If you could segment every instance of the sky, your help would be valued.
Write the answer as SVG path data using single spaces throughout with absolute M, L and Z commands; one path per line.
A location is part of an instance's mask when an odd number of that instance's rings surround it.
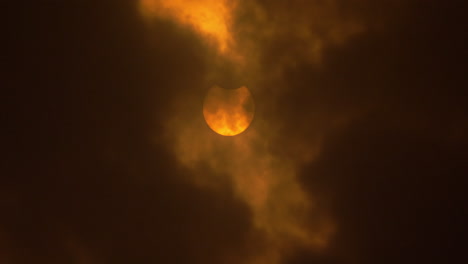
M 11 264 L 100 264 L 155 263 L 226 264 L 348 264 L 403 263 L 466 263 L 466 246 L 468 151 L 468 107 L 464 1 L 408 0 L 124 0 L 78 1 L 40 0 L 29 3 L 14 1 L 2 2 L 2 38 L 4 71 L 2 114 L 3 154 L 0 179 L 0 263 Z M 220 88 L 251 92 L 255 113 L 248 129 L 235 136 L 219 136 L 204 120 L 204 100 L 211 90 Z

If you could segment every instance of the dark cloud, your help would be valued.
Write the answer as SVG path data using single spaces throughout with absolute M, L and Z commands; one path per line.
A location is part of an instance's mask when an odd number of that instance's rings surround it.
M 368 116 L 331 138 L 326 150 L 317 162 L 304 169 L 302 177 L 304 184 L 314 192 L 323 192 L 323 196 L 328 198 L 339 222 L 340 232 L 336 239 L 337 252 L 341 252 L 343 259 L 350 259 L 357 263 L 373 263 L 377 261 L 385 263 L 400 262 L 404 263 L 419 261 L 434 263 L 439 263 L 450 259 L 454 261 L 462 255 L 460 231 L 463 227 L 463 184 L 467 183 L 462 176 L 467 172 L 465 144 L 440 142 L 441 139 L 426 135 L 424 131 L 408 129 L 387 121 L 379 116 Z
M 287 82 L 294 85 L 284 93 L 289 106 L 284 108 L 284 120 L 292 120 L 287 127 L 295 123 L 307 124 L 305 129 L 293 132 L 303 141 L 312 136 L 316 127 L 328 124 L 321 153 L 317 159 L 302 169 L 300 178 L 307 191 L 321 197 L 320 202 L 333 211 L 339 230 L 332 245 L 327 253 L 319 255 L 301 251 L 291 258 L 291 263 L 434 263 L 455 262 L 466 258 L 463 254 L 463 224 L 466 220 L 464 210 L 467 165 L 466 114 L 466 79 L 463 72 L 464 64 L 459 57 L 464 55 L 459 44 L 463 43 L 461 6 L 454 3 L 445 5 L 429 1 L 412 3 L 404 12 L 404 16 L 382 28 L 373 30 L 355 38 L 344 47 L 328 50 L 322 67 L 318 70 L 310 65 L 289 69 Z M 340 117 L 347 121 L 335 126 L 332 122 Z
M 174 119 L 173 110 L 191 112 L 195 102 L 172 104 L 177 98 L 198 99 L 213 77 L 230 85 L 238 74 L 231 64 L 213 63 L 213 53 L 193 31 L 169 21 L 156 19 L 149 24 L 142 20 L 135 1 L 37 1 L 33 3 L 5 4 L 6 29 L 2 34 L 6 42 L 4 62 L 9 68 L 4 79 L 3 129 L 4 139 L 0 194 L 0 263 L 241 263 L 260 252 L 269 251 L 268 237 L 254 226 L 255 212 L 226 181 L 215 188 L 203 188 L 187 180 L 202 175 L 208 179 L 218 179 L 220 172 L 201 162 L 194 170 L 182 165 L 167 139 L 167 119 Z M 464 20 L 462 1 L 355 1 L 268 1 L 240 2 L 237 37 L 252 41 L 241 48 L 257 62 L 246 67 L 253 72 L 245 79 L 259 85 L 252 88 L 258 110 L 256 124 L 270 123 L 257 131 L 269 131 L 268 164 L 276 164 L 273 168 L 282 171 L 283 159 L 302 160 L 297 168 L 299 185 L 318 209 L 309 213 L 306 223 L 313 231 L 323 215 L 330 215 L 337 229 L 324 250 L 293 244 L 286 250 L 284 263 L 452 263 L 463 257 L 467 162 L 467 102 L 465 69 Z M 313 158 L 301 158 L 313 148 Z M 223 67 L 213 76 L 213 68 Z M 293 197 L 282 192 L 281 197 Z

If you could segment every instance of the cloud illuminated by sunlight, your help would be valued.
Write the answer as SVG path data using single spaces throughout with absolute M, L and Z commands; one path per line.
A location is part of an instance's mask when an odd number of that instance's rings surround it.
M 319 138 L 301 144 L 305 154 L 300 151 L 292 156 L 281 152 L 273 151 L 272 145 L 276 142 L 282 120 L 261 115 L 261 110 L 265 111 L 265 103 L 273 105 L 280 99 L 274 89 L 279 89 L 284 70 L 302 61 L 320 64 L 323 52 L 327 47 L 341 45 L 351 36 L 365 29 L 358 21 L 342 17 L 336 5 L 336 0 L 312 1 L 300 1 L 301 5 L 283 5 L 292 8 L 285 12 L 282 5 L 263 5 L 258 1 L 218 0 L 139 0 L 142 15 L 149 19 L 163 19 L 171 21 L 194 32 L 209 45 L 207 51 L 214 50 L 221 58 L 210 60 L 211 52 L 207 52 L 206 88 L 216 86 L 236 88 L 247 83 L 252 92 L 263 91 L 258 115 L 252 123 L 253 114 L 239 106 L 244 104 L 247 88 L 238 90 L 239 94 L 233 100 L 224 100 L 220 89 L 210 90 L 203 104 L 200 99 L 205 91 L 195 86 L 186 88 L 173 102 L 174 108 L 165 125 L 167 134 L 166 142 L 171 142 L 170 148 L 181 165 L 195 173 L 189 181 L 205 188 L 219 188 L 227 183 L 236 196 L 248 206 L 252 213 L 252 226 L 264 235 L 264 244 L 252 258 L 242 263 L 248 264 L 278 264 L 296 247 L 311 249 L 315 251 L 326 250 L 337 228 L 326 209 L 319 206 L 315 196 L 304 192 L 298 180 L 298 171 L 306 160 L 311 161 L 320 151 Z M 294 144 L 295 138 L 282 138 L 284 145 Z M 277 40 L 287 39 L 287 46 Z M 274 86 L 264 86 L 265 79 Z
M 190 27 L 205 38 L 214 44 L 219 52 L 225 55 L 231 53 L 234 43 L 232 33 L 230 30 L 231 24 L 231 14 L 235 6 L 234 1 L 224 0 L 199 0 L 195 1 L 179 0 L 140 0 L 140 5 L 142 13 L 147 17 L 151 17 L 155 16 L 173 20 L 183 25 Z
M 219 188 L 227 182 L 233 190 L 235 195 L 248 206 L 252 213 L 252 224 L 255 229 L 263 234 L 265 239 L 262 247 L 252 259 L 246 260 L 245 264 L 278 264 L 291 249 L 296 245 L 318 251 L 325 249 L 335 231 L 335 225 L 333 221 L 324 210 L 316 205 L 314 197 L 305 193 L 301 188 L 296 178 L 297 174 L 298 161 L 284 156 L 275 154 L 270 151 L 270 146 L 275 129 L 274 125 L 264 120 L 259 120 L 243 133 L 233 137 L 225 137 L 214 133 L 207 128 L 202 116 L 196 114 L 200 102 L 185 97 L 178 102 L 187 106 L 179 109 L 167 123 L 168 141 L 174 142 L 173 149 L 175 155 L 181 164 L 195 172 L 188 181 L 196 184 L 204 188 Z M 210 173 L 206 173 L 205 169 L 209 168 Z M 192 109 L 187 112 L 181 109 Z

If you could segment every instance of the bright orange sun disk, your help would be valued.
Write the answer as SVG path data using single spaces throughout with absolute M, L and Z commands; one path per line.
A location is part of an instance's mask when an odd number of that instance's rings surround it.
M 206 97 L 204 102 L 203 113 L 206 121 L 209 127 L 218 134 L 226 136 L 234 136 L 241 133 L 247 129 L 253 119 L 254 113 L 254 107 L 253 100 L 249 91 L 245 86 L 234 90 L 230 89 L 224 89 L 216 86 L 211 88 Z

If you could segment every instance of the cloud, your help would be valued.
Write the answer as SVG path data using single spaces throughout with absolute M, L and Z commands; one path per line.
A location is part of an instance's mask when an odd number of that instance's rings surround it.
M 239 82 L 251 89 L 260 106 L 267 106 L 279 100 L 278 95 L 269 91 L 262 82 L 274 82 L 282 78 L 281 72 L 300 56 L 313 63 L 319 63 L 325 46 L 342 44 L 348 37 L 362 31 L 364 26 L 351 19 L 341 19 L 337 14 L 337 6 L 334 1 L 298 6 L 287 12 L 282 9 L 279 3 L 243 2 L 220 2 L 220 5 L 232 7 L 228 13 L 214 11 L 211 6 L 202 1 L 185 4 L 181 2 L 141 1 L 145 17 L 149 14 L 161 19 L 169 19 L 197 33 L 201 39 L 216 36 L 219 55 L 215 57 L 207 56 L 205 78 L 200 82 L 186 87 L 174 97 L 173 105 L 166 123 L 166 142 L 171 142 L 174 154 L 183 165 L 199 175 L 190 181 L 215 189 L 226 185 L 233 189 L 236 196 L 248 205 L 253 215 L 253 226 L 265 234 L 267 245 L 265 252 L 259 251 L 256 258 L 249 260 L 258 263 L 278 263 L 296 244 L 314 250 L 326 248 L 335 230 L 334 222 L 321 207 L 317 206 L 314 195 L 304 193 L 296 179 L 297 170 L 302 163 L 318 155 L 320 138 L 316 136 L 300 149 L 292 150 L 293 155 L 275 152 L 269 148 L 279 135 L 277 131 L 282 124 L 279 118 L 269 119 L 263 107 L 248 130 L 235 138 L 223 138 L 208 129 L 201 114 L 203 97 L 208 88 L 215 85 L 232 88 Z M 279 59 L 274 66 L 265 63 L 269 45 L 277 46 L 281 40 L 291 41 L 292 46 L 278 53 Z M 209 28 L 224 30 L 209 32 L 203 29 L 203 14 L 218 26 Z M 228 34 L 233 41 L 232 52 L 226 55 L 223 40 Z M 292 145 L 299 146 L 294 139 L 282 138 L 281 144 L 288 148 Z M 202 172 L 207 168 L 214 171 L 216 175 L 206 175 Z M 231 58 L 234 53 L 241 56 L 241 61 Z M 304 10 L 316 12 L 320 17 L 312 16 Z M 221 17 L 215 19 L 210 15 L 213 11 Z M 199 12 L 198 6 L 203 6 L 203 12 Z M 234 84 L 229 81 L 239 78 Z M 229 66 L 217 67 L 224 64 Z
M 141 0 L 139 2 L 141 11 L 146 18 L 159 17 L 174 20 L 183 25 L 189 27 L 209 41 L 221 54 L 231 56 L 236 56 L 234 49 L 235 43 L 232 31 L 232 21 L 233 11 L 236 5 L 236 1 L 228 0 L 217 1 L 215 0 L 204 0 L 192 1 L 178 0 L 174 1 L 166 0 Z

